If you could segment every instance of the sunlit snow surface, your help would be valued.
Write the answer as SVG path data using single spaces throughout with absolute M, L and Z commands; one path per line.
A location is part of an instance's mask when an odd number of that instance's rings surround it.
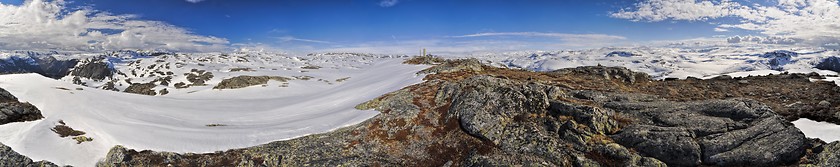
M 804 118 L 800 118 L 792 123 L 803 132 L 807 137 L 812 138 L 818 138 L 826 142 L 831 142 L 840 140 L 840 125 L 830 123 L 826 122 L 819 122 Z
M 604 48 L 580 50 L 548 51 L 533 51 L 473 53 L 462 55 L 455 55 L 451 57 L 473 57 L 495 66 L 525 69 L 535 71 L 550 71 L 565 68 L 571 68 L 581 66 L 596 66 L 596 65 L 625 67 L 634 71 L 646 73 L 656 79 L 693 77 L 700 78 L 710 78 L 721 75 L 740 76 L 776 74 L 784 72 L 801 73 L 815 72 L 826 75 L 834 75 L 838 73 L 831 71 L 815 69 L 814 66 L 827 57 L 840 55 L 839 51 L 805 47 L 799 48 L 757 45 L 748 47 L 716 46 L 692 48 L 652 47 L 618 48 Z M 771 63 L 777 56 L 769 53 L 777 51 L 782 52 L 796 52 L 789 59 L 783 58 L 778 58 L 775 63 Z M 610 53 L 625 52 L 633 53 L 632 55 L 620 56 Z
M 213 90 L 211 86 L 189 88 L 189 92 L 180 91 L 164 96 L 148 96 L 109 91 L 75 85 L 66 81 L 54 80 L 33 74 L 0 75 L 0 87 L 4 88 L 23 101 L 30 102 L 42 111 L 45 119 L 31 122 L 15 123 L 0 126 L 0 142 L 35 160 L 47 160 L 60 164 L 79 166 L 91 166 L 103 157 L 112 146 L 121 145 L 134 149 L 145 150 L 184 152 L 208 152 L 245 147 L 327 131 L 361 122 L 379 114 L 375 111 L 361 111 L 354 109 L 355 105 L 409 85 L 421 82 L 423 76 L 417 76 L 416 72 L 429 66 L 405 65 L 402 58 L 390 58 L 373 61 L 370 65 L 364 65 L 356 69 L 328 69 L 312 70 L 306 74 L 326 78 L 352 77 L 346 81 L 329 84 L 314 80 L 292 80 L 287 87 L 281 87 L 279 82 L 272 82 L 265 86 L 255 86 L 234 90 Z M 86 136 L 93 137 L 94 141 L 79 144 L 68 138 L 61 138 L 49 129 L 62 120 L 70 127 L 87 132 Z M 209 128 L 208 124 L 226 124 Z
M 173 77 L 168 86 L 159 85 L 153 88 L 156 92 L 166 88 L 170 93 L 163 96 L 145 96 L 96 89 L 106 82 L 82 79 L 89 87 L 71 84 L 74 78 L 69 76 L 56 81 L 33 74 L 0 75 L 0 86 L 24 101 L 30 102 L 41 109 L 46 119 L 0 126 L 0 142 L 33 159 L 77 166 L 90 166 L 101 159 L 113 145 L 123 145 L 131 149 L 184 152 L 208 152 L 245 147 L 327 131 L 361 122 L 376 115 L 376 111 L 360 111 L 353 109 L 355 105 L 409 85 L 421 82 L 423 76 L 415 75 L 417 71 L 427 67 L 401 64 L 405 57 L 367 54 L 315 54 L 300 56 L 264 53 L 205 53 L 171 54 L 164 56 L 140 56 L 130 51 L 112 53 L 107 61 L 123 74 L 114 75 L 115 88 L 123 90 L 133 83 L 146 83 L 160 78 L 163 72 Z M 711 78 L 722 75 L 739 76 L 778 74 L 783 72 L 802 73 L 816 72 L 825 75 L 836 75 L 836 72 L 812 68 L 826 57 L 840 55 L 836 50 L 755 45 L 751 46 L 661 47 L 611 48 L 558 51 L 536 51 L 441 54 L 446 58 L 476 58 L 489 65 L 538 71 L 545 71 L 582 66 L 619 66 L 646 73 L 657 79 L 694 77 Z M 287 84 L 273 81 L 265 85 L 233 90 L 212 90 L 213 86 L 224 79 L 242 75 L 298 77 Z M 810 137 L 817 137 L 827 141 L 837 140 L 840 133 L 824 133 L 837 130 L 836 125 L 800 121 L 794 122 Z M 94 141 L 79 144 L 68 138 L 60 138 L 50 130 L 61 119 L 71 127 L 87 132 Z M 193 70 L 206 70 L 215 76 L 205 85 L 175 90 L 173 83 L 188 82 L 185 76 Z M 47 53 L 61 59 L 92 57 L 100 54 L 69 54 Z M 792 57 L 780 59 L 766 53 L 796 51 Z M 840 77 L 827 77 L 826 81 L 834 81 L 840 85 Z M 20 53 L 0 53 L 1 59 Z M 303 68 L 311 65 L 323 67 L 319 69 Z M 251 68 L 247 71 L 232 71 L 237 68 Z M 220 124 L 228 126 L 207 127 L 208 124 Z M 312 77 L 308 81 L 299 77 Z M 337 81 L 349 77 L 346 81 Z

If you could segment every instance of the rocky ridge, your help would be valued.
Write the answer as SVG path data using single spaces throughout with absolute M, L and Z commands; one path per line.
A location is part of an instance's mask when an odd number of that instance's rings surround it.
M 114 147 L 98 166 L 191 166 L 195 165 L 226 166 L 328 166 L 347 165 L 400 166 L 412 164 L 426 166 L 488 166 L 505 165 L 550 166 L 729 166 L 756 165 L 765 166 L 804 165 L 837 166 L 836 142 L 827 144 L 807 138 L 786 120 L 801 117 L 832 121 L 831 115 L 814 113 L 837 113 L 835 103 L 814 102 L 820 99 L 835 101 L 840 90 L 823 82 L 810 82 L 807 75 L 791 74 L 764 77 L 699 80 L 653 81 L 649 76 L 622 68 L 596 66 L 565 69 L 549 72 L 536 72 L 488 67 L 475 60 L 448 60 L 442 64 L 423 71 L 426 82 L 407 87 L 359 105 L 358 109 L 376 109 L 380 114 L 360 124 L 325 133 L 251 147 L 205 154 L 182 154 L 148 151 L 136 151 L 120 146 Z M 822 103 L 821 107 L 804 107 Z M 782 105 L 797 102 L 797 105 Z

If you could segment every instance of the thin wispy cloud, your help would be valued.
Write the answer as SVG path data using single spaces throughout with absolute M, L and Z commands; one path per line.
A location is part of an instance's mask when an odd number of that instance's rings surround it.
M 401 1 L 397 0 L 381 0 L 378 5 L 382 7 L 391 7 L 396 5 Z
M 325 44 L 329 44 L 333 43 L 333 42 L 318 40 L 310 39 L 306 39 L 298 38 L 291 36 L 284 36 L 280 37 L 274 37 L 277 39 L 281 41 L 282 42 L 303 42 L 314 43 Z
M 735 22 L 713 23 L 720 29 L 739 29 L 753 31 L 772 37 L 783 39 L 792 39 L 803 43 L 801 44 L 822 45 L 840 42 L 840 20 L 840 3 L 836 0 L 777 0 L 775 4 L 767 6 L 755 3 L 745 4 L 727 0 L 713 1 L 683 0 L 647 0 L 635 4 L 635 6 L 612 13 L 611 17 L 639 21 L 655 22 L 672 20 L 677 21 L 705 21 L 723 18 L 734 18 Z
M 451 37 L 458 38 L 488 37 L 508 36 L 521 37 L 542 37 L 564 39 L 571 40 L 575 39 L 580 40 L 623 40 L 627 37 L 620 36 L 601 34 L 579 34 L 557 33 L 533 32 L 489 32 L 487 33 L 480 33 L 464 35 L 456 36 Z
M 186 0 L 187 2 L 194 3 L 198 3 L 206 0 Z
M 14 50 L 46 50 L 91 51 L 129 49 L 164 50 L 179 51 L 211 51 L 227 49 L 229 43 L 226 39 L 209 36 L 196 35 L 183 28 L 157 21 L 142 20 L 132 15 L 116 15 L 104 12 L 100 12 L 89 9 L 67 10 L 63 0 L 50 1 L 38 0 L 31 0 L 19 6 L 0 4 L 0 48 Z

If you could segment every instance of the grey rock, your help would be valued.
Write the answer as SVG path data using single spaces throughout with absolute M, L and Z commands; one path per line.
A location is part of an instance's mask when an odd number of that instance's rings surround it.
M 16 152 L 9 147 L 1 143 L 0 144 L 0 166 L 9 167 L 59 167 L 53 163 L 46 161 L 34 161 L 31 159 Z
M 18 102 L 18 99 L 5 90 L 0 87 L 0 125 L 13 122 L 17 122 L 32 121 L 37 120 L 43 118 L 39 109 L 32 105 L 28 103 L 24 103 Z
M 555 70 L 550 73 L 564 74 L 585 75 L 601 76 L 606 79 L 616 79 L 622 81 L 626 83 L 634 83 L 637 81 L 650 81 L 650 76 L 644 73 L 635 72 L 623 67 L 617 67 L 595 66 L 586 66 L 580 67 L 563 69 Z
M 614 108 L 621 112 L 633 115 L 639 119 L 640 124 L 623 129 L 617 134 L 613 136 L 617 142 L 645 153 L 670 165 L 687 166 L 705 165 L 734 166 L 752 165 L 773 166 L 795 162 L 804 154 L 806 138 L 802 132 L 773 112 L 766 106 L 753 100 L 743 99 L 734 99 L 684 103 L 670 102 L 650 102 L 646 103 L 628 102 L 646 106 L 633 109 L 624 108 Z M 627 106 L 625 105 L 607 105 L 611 106 Z
M 157 94 L 153 88 L 157 85 L 153 83 L 134 83 L 128 87 L 123 92 L 130 93 L 153 96 L 157 95 Z
M 816 161 L 817 161 L 814 165 L 822 167 L 836 166 L 840 166 L 840 142 L 836 141 L 826 144 L 821 147 L 821 151 L 816 157 Z
M 100 81 L 113 76 L 115 70 L 111 66 L 109 63 L 105 62 L 100 58 L 93 58 L 81 62 L 77 64 L 75 68 L 71 70 L 70 75 L 74 76 L 91 79 Z
M 445 73 L 459 71 L 473 71 L 477 72 L 482 70 L 483 72 L 484 66 L 478 59 L 471 59 L 447 60 L 441 64 L 418 72 L 418 74 L 426 74 L 441 73 Z
M 214 86 L 213 90 L 214 89 L 234 89 L 243 88 L 256 85 L 262 85 L 266 84 L 271 80 L 282 82 L 286 82 L 292 79 L 278 76 L 248 76 L 242 75 L 244 76 L 239 76 L 222 80 L 218 85 Z
M 215 76 L 210 72 L 204 71 L 206 70 L 191 69 L 191 72 L 186 74 L 186 79 L 190 82 L 191 82 L 190 86 L 203 86 L 207 84 L 204 84 Z
M 815 67 L 815 68 L 823 70 L 829 70 L 837 72 L 840 72 L 840 57 L 833 56 L 824 59 L 818 63 Z
M 695 137 L 691 132 L 684 128 L 676 127 L 661 127 L 653 126 L 639 125 L 626 128 L 616 135 L 612 136 L 615 140 L 623 145 L 641 152 L 647 155 L 658 159 L 670 165 L 681 166 L 696 166 L 701 164 L 701 157 L 702 151 L 699 144 L 695 141 Z
M 805 138 L 801 132 L 761 103 L 746 99 L 675 102 L 649 95 L 620 92 L 602 92 L 587 90 L 574 90 L 531 80 L 519 80 L 477 74 L 458 79 L 434 79 L 387 94 L 359 105 L 358 109 L 377 109 L 380 114 L 359 124 L 324 133 L 251 147 L 203 154 L 138 151 L 116 146 L 98 166 L 374 166 L 401 166 L 421 164 L 425 166 L 694 166 L 702 165 L 743 166 L 752 164 L 760 166 L 776 166 L 794 162 L 804 154 Z M 594 76 L 631 84 L 650 80 L 647 75 L 613 67 L 583 67 L 549 72 L 544 74 L 569 74 Z M 450 73 L 454 72 L 479 73 L 488 69 L 476 60 L 449 61 L 424 71 L 428 74 Z M 242 85 L 249 85 L 251 80 L 261 81 L 271 79 L 264 77 L 247 77 Z

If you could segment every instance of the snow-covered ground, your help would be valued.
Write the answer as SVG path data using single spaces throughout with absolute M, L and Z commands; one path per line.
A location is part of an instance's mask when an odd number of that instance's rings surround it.
M 79 166 L 91 166 L 106 155 L 108 150 L 115 145 L 122 145 L 134 149 L 149 149 L 159 151 L 190 152 L 208 152 L 245 147 L 327 131 L 358 123 L 376 115 L 377 111 L 361 111 L 354 109 L 355 105 L 409 85 L 421 82 L 423 76 L 417 76 L 416 72 L 429 66 L 408 65 L 402 64 L 403 58 L 378 58 L 367 61 L 352 61 L 337 63 L 318 63 L 312 60 L 306 61 L 324 68 L 303 72 L 316 79 L 306 80 L 292 80 L 286 85 L 279 82 L 271 82 L 266 85 L 233 90 L 215 90 L 210 86 L 200 86 L 178 91 L 165 96 L 149 96 L 130 94 L 74 85 L 66 81 L 51 79 L 35 74 L 0 75 L 0 87 L 4 88 L 23 101 L 30 102 L 42 111 L 45 119 L 29 122 L 7 124 L 0 127 L 0 141 L 17 151 L 36 160 L 47 160 L 60 164 Z M 85 136 L 92 137 L 93 141 L 79 144 L 68 138 L 61 138 L 50 130 L 60 120 L 75 129 L 87 132 Z M 292 73 L 302 73 L 297 70 L 285 73 L 256 72 L 262 74 L 269 74 L 289 77 Z M 345 66 L 333 69 L 329 64 L 343 64 Z M 334 79 L 351 77 L 341 83 Z M 206 126 L 211 124 L 219 124 L 224 126 Z M 330 62 L 342 59 L 329 58 Z M 320 77 L 330 82 L 318 81 Z
M 474 57 L 494 66 L 525 69 L 536 71 L 546 71 L 581 66 L 593 66 L 597 65 L 626 67 L 632 70 L 647 73 L 657 79 L 694 77 L 699 78 L 710 78 L 721 75 L 743 76 L 754 75 L 764 75 L 783 72 L 802 73 L 816 72 L 827 75 L 836 75 L 836 72 L 816 69 L 813 67 L 827 57 L 840 55 L 839 51 L 816 48 L 789 48 L 781 49 L 775 46 L 765 46 L 757 45 L 749 47 L 732 47 L 716 46 L 693 48 L 654 47 L 612 48 L 605 48 L 582 50 L 545 51 L 528 51 L 497 53 L 478 53 L 445 55 L 449 57 Z
M 818 138 L 826 142 L 840 141 L 840 125 L 830 123 L 826 122 L 819 122 L 804 118 L 802 118 L 792 122 L 792 123 L 804 133 L 807 137 L 812 138 Z
M 19 58 L 48 55 L 60 60 L 98 58 L 118 71 L 113 77 L 104 80 L 80 79 L 87 86 L 73 85 L 74 77 L 70 76 L 55 80 L 33 74 L 0 75 L 0 86 L 24 101 L 30 102 L 40 109 L 46 118 L 42 120 L 0 126 L 0 142 L 33 159 L 78 166 L 91 166 L 106 155 L 107 150 L 115 145 L 123 145 L 133 149 L 182 152 L 208 152 L 245 147 L 317 133 L 321 133 L 360 122 L 376 115 L 376 111 L 359 111 L 354 109 L 355 105 L 409 85 L 421 82 L 422 77 L 414 73 L 429 66 L 400 64 L 406 56 L 366 54 L 330 53 L 299 55 L 253 52 L 223 53 L 173 53 L 155 54 L 126 51 L 103 54 L 80 54 L 20 52 L 0 53 L 0 59 Z M 775 74 L 784 72 L 801 73 L 815 72 L 826 75 L 837 75 L 836 71 L 818 70 L 814 66 L 827 57 L 839 55 L 839 51 L 814 48 L 780 48 L 773 46 L 746 46 L 738 47 L 711 46 L 694 48 L 662 47 L 606 48 L 582 50 L 548 51 L 529 51 L 498 53 L 464 53 L 441 55 L 448 58 L 477 58 L 493 66 L 543 71 L 582 66 L 620 66 L 649 74 L 657 79 L 694 77 L 709 78 L 721 75 L 740 76 Z M 212 88 L 224 79 L 242 75 L 261 76 L 281 76 L 293 79 L 287 82 L 271 81 L 267 84 L 232 90 L 217 90 Z M 836 125 L 809 122 L 801 120 L 794 123 L 810 137 L 817 137 L 827 141 L 838 140 L 839 136 L 824 136 L 840 132 Z M 132 83 L 155 83 L 155 93 L 167 89 L 167 95 L 149 96 L 131 94 L 100 89 L 110 81 L 116 89 L 124 90 Z M 60 120 L 75 129 L 87 132 L 85 136 L 92 137 L 93 141 L 79 144 L 68 138 L 61 138 L 50 130 Z M 177 89 L 175 83 L 191 84 L 187 77 L 196 70 L 211 72 L 214 76 L 203 85 Z M 834 76 L 825 80 L 840 83 L 840 77 Z M 159 81 L 168 77 L 167 85 Z M 224 126 L 206 126 L 213 124 Z

